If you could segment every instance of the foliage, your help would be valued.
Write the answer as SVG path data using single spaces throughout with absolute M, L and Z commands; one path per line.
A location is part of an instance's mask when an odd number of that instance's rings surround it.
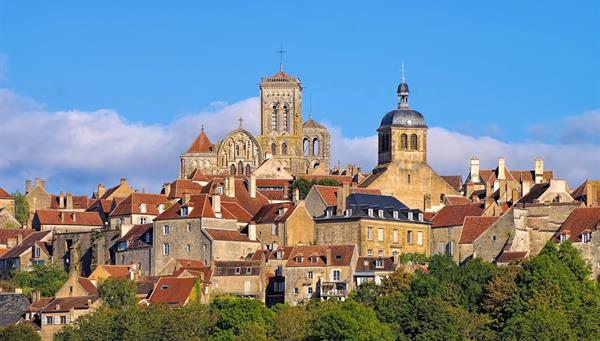
M 127 278 L 123 278 L 109 277 L 99 283 L 98 288 L 98 293 L 104 304 L 112 308 L 124 308 L 136 304 L 136 287 L 135 283 Z
M 273 308 L 276 314 L 273 318 L 272 327 L 269 334 L 272 339 L 279 340 L 299 341 L 307 338 L 311 330 L 311 326 L 313 321 L 313 314 L 303 307 L 300 306 L 279 305 Z
M 23 195 L 18 191 L 13 194 L 15 205 L 15 217 L 18 222 L 22 225 L 26 225 L 29 217 L 29 205 L 24 195 Z
M 39 291 L 43 297 L 52 297 L 61 288 L 68 278 L 68 274 L 61 268 L 53 264 L 46 264 L 42 265 L 33 265 L 32 270 L 13 273 L 13 280 L 16 286 L 23 288 L 23 293 L 28 294 L 35 291 Z
M 293 194 L 297 188 L 299 191 L 301 201 L 304 200 L 310 190 L 314 185 L 335 186 L 340 186 L 340 184 L 337 180 L 333 179 L 326 179 L 328 178 L 316 180 L 314 179 L 310 180 L 300 177 L 293 182 L 290 189 L 289 193 L 290 199 L 293 198 Z
M 425 254 L 421 253 L 407 253 L 399 256 L 399 262 L 402 264 L 426 264 L 428 260 L 427 256 Z
M 0 328 L 0 340 L 23 341 L 32 341 L 41 340 L 41 338 L 38 334 L 36 330 L 32 325 L 23 323 L 22 324 L 10 325 L 4 328 Z
M 265 338 L 267 327 L 271 322 L 273 318 L 274 312 L 265 307 L 263 303 L 257 300 L 251 299 L 243 299 L 232 296 L 221 296 L 215 298 L 210 305 L 211 310 L 219 317 L 216 324 L 217 335 L 223 334 L 228 335 L 232 334 L 238 336 L 247 331 L 248 327 L 259 333 L 263 332 Z M 253 324 L 249 326 L 247 324 Z

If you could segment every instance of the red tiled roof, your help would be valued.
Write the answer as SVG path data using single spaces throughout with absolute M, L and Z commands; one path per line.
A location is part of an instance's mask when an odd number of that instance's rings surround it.
M 169 199 L 176 198 L 182 198 L 184 193 L 187 193 L 191 195 L 199 195 L 202 191 L 202 186 L 194 181 L 187 179 L 179 179 L 174 181 L 170 184 Z
M 512 263 L 517 262 L 522 260 L 527 256 L 527 252 L 525 251 L 513 251 L 511 252 L 503 252 L 497 260 L 496 262 L 499 263 Z
M 29 311 L 33 312 L 37 312 L 46 307 L 54 298 L 55 297 L 50 297 L 46 298 L 40 298 L 39 300 L 35 301 L 30 305 L 29 310 Z
M 433 218 L 435 214 L 432 212 L 423 212 L 423 216 L 424 220 L 429 221 L 431 221 Z
M 330 266 L 349 266 L 352 258 L 355 247 L 355 245 L 333 245 L 329 246 L 295 246 L 291 252 L 290 256 L 286 264 L 289 267 L 319 267 L 326 266 L 328 261 Z M 316 261 L 312 263 L 311 258 L 311 257 L 316 256 Z M 300 262 L 297 261 L 299 256 L 302 258 Z M 330 255 L 331 259 L 327 260 L 328 255 Z M 328 250 L 332 251 L 329 254 Z
M 276 250 L 258 250 L 252 255 L 251 260 L 255 260 L 255 261 L 264 259 L 263 258 L 263 254 L 267 261 L 270 260 L 278 260 L 277 257 L 277 252 L 279 251 L 283 252 L 282 256 L 280 260 L 288 260 L 294 248 L 293 246 L 288 246 L 286 247 L 280 247 Z
M 9 198 L 12 199 L 12 196 L 6 191 L 2 188 L 0 186 L 0 199 L 5 199 Z
M 258 212 L 252 219 L 252 220 L 258 224 L 271 223 L 278 222 L 282 222 L 286 221 L 288 217 L 292 214 L 296 207 L 293 203 L 287 202 L 285 203 L 277 203 L 263 206 Z M 280 214 L 280 210 L 283 210 L 282 214 Z
M 166 208 L 170 203 L 164 194 L 133 193 L 120 202 L 110 214 L 111 217 L 115 216 L 124 215 L 139 214 L 158 215 L 159 213 L 158 207 L 162 203 Z M 142 204 L 146 204 L 146 213 L 142 213 L 140 208 Z
M 465 197 L 459 196 L 445 196 L 448 206 L 461 205 L 466 205 L 472 203 L 472 201 Z
M 594 232 L 600 224 L 600 207 L 582 207 L 574 209 L 557 232 L 557 235 L 565 234 L 569 235 L 569 240 L 576 242 L 581 241 L 581 236 L 585 231 Z
M 97 293 L 97 289 L 93 283 L 92 284 L 91 280 L 85 277 L 78 277 L 78 282 L 86 292 L 90 295 L 96 295 Z
M 63 312 L 67 312 L 73 309 L 89 309 L 90 307 L 89 303 L 93 304 L 100 298 L 95 295 L 90 296 L 85 296 L 67 297 L 55 298 L 47 305 L 41 309 L 42 314 L 43 313 Z
M 103 227 L 103 222 L 98 212 L 83 212 L 67 211 L 45 210 L 37 210 L 35 214 L 41 225 L 67 225 L 90 226 L 94 226 Z M 64 219 L 65 220 L 61 220 L 61 214 Z
M 188 179 L 192 180 L 193 181 L 204 181 L 208 182 L 210 179 L 198 168 L 197 168 L 189 175 Z
M 236 230 L 231 230 L 211 228 L 205 228 L 204 230 L 213 240 L 228 241 L 247 242 L 251 242 L 247 235 L 245 235 Z
M 96 267 L 94 271 L 88 278 L 93 280 L 97 280 L 100 279 L 95 276 L 95 272 L 99 269 L 103 269 L 109 276 L 107 277 L 128 278 L 129 276 L 129 266 L 125 265 L 108 265 L 104 264 Z
M 471 244 L 485 231 L 493 224 L 498 220 L 498 217 L 471 216 L 470 216 L 466 216 L 464 221 L 462 233 L 460 239 L 460 244 Z
M 288 186 L 289 187 L 291 183 L 291 181 L 286 179 L 256 179 L 256 186 L 259 187 L 284 187 Z
M 117 240 L 117 244 L 118 242 L 127 241 L 127 249 L 133 249 L 146 247 L 150 247 L 150 245 L 141 240 L 143 235 L 147 232 L 153 228 L 153 223 L 135 225 L 122 237 Z
M 87 196 L 83 195 L 76 195 L 78 196 L 72 195 L 72 203 L 73 207 L 69 209 L 86 209 L 90 205 L 91 201 Z M 50 198 L 51 199 L 50 204 L 50 209 L 60 209 L 59 201 L 60 203 L 60 195 L 51 195 Z M 66 201 L 67 195 L 65 194 L 63 197 L 63 199 L 66 206 Z M 65 208 L 67 207 L 62 207 Z
M 440 177 L 444 180 L 453 188 L 458 192 L 460 192 L 462 185 L 462 177 L 459 175 L 450 175 L 446 176 L 442 176 Z
M 334 186 L 314 185 L 315 190 L 319 193 L 321 197 L 324 201 L 327 206 L 335 206 L 337 203 L 337 194 L 340 187 L 338 186 Z M 349 189 L 349 194 L 356 193 L 370 194 L 377 195 L 382 195 L 381 191 L 379 189 L 375 189 L 359 188 L 353 187 Z
M 462 225 L 464 220 L 466 216 L 479 216 L 483 213 L 483 209 L 479 205 L 475 204 L 470 204 L 466 205 L 446 206 L 439 210 L 432 219 L 432 228 L 441 227 Z
M 98 209 L 98 208 L 106 215 L 108 215 L 112 210 L 117 203 L 116 200 L 104 199 L 97 199 L 93 201 L 92 201 L 88 207 L 87 207 L 86 211 L 93 211 Z
M 190 147 L 188 148 L 187 153 L 203 153 L 212 152 L 213 148 L 213 144 L 212 143 L 206 134 L 205 134 L 203 130 L 196 138 Z
M 173 305 L 184 305 L 192 292 L 197 278 L 191 278 L 161 277 L 158 281 L 149 299 L 150 303 L 161 303 Z
M 199 260 L 189 259 L 184 259 L 178 258 L 174 260 L 178 263 L 176 265 L 177 267 L 186 268 L 200 268 L 205 266 L 203 261 Z
M 288 196 L 286 194 L 285 190 L 265 190 L 257 189 L 257 191 L 261 193 L 263 195 L 270 200 L 288 200 Z
M 8 239 L 16 239 L 18 235 L 22 235 L 21 236 L 22 241 L 35 231 L 32 229 L 0 229 L 0 244 L 4 244 L 5 246 L 8 242 Z
M 38 232 L 34 232 L 24 239 L 22 243 L 10 249 L 5 253 L 0 256 L 0 259 L 9 259 L 18 257 L 24 252 L 29 249 L 31 249 L 36 242 L 39 241 L 48 235 L 51 231 L 40 231 Z

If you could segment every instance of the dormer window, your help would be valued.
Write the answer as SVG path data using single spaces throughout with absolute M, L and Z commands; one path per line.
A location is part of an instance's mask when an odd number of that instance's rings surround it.
M 393 211 L 393 218 L 395 219 L 399 219 L 399 212 L 397 211 Z
M 146 233 L 145 235 L 144 233 L 144 239 L 145 243 L 149 243 L 147 244 L 151 243 L 151 237 L 150 233 Z
M 312 263 L 316 263 L 318 261 L 318 257 L 316 256 L 311 256 L 310 258 L 310 262 Z
M 383 259 L 379 258 L 377 260 L 376 258 L 375 267 L 378 268 L 383 268 L 383 263 L 384 265 Z
M 119 242 L 117 247 L 118 251 L 123 251 L 127 249 L 127 242 L 125 241 L 121 241 Z M 37 257 L 39 257 L 38 255 Z
M 164 204 L 159 204 L 158 207 L 158 213 L 161 214 L 163 213 L 165 208 Z
M 408 212 L 408 218 L 409 220 L 413 220 L 413 212 Z
M 326 212 L 326 217 L 332 217 L 333 213 L 333 210 L 331 209 L 327 209 Z
M 218 195 L 222 195 L 223 193 L 223 187 L 221 186 L 217 186 L 216 188 L 216 192 Z
M 352 216 L 352 209 L 346 209 L 346 217 L 348 217 Z
M 368 214 L 371 218 L 372 217 L 374 216 L 374 212 L 372 208 L 369 208 L 368 210 Z
M 166 290 L 170 287 L 168 285 L 161 285 L 161 290 Z
M 283 259 L 283 251 L 279 250 L 276 253 L 276 258 L 279 260 Z
M 559 237 L 559 241 L 562 242 L 566 241 L 567 239 L 567 235 L 565 234 L 561 234 Z
M 380 218 L 384 218 L 384 211 L 381 209 L 378 210 L 378 215 Z
M 188 216 L 188 211 L 189 213 L 188 207 L 181 207 L 181 216 Z
M 250 267 L 246 267 L 246 274 L 248 275 L 252 273 L 252 268 Z
M 241 267 L 236 267 L 235 270 L 235 274 L 238 275 L 241 273 Z
M 301 256 L 296 256 L 294 259 L 295 262 L 300 263 L 303 261 L 303 257 Z
M 33 250 L 34 258 L 39 258 L 40 256 L 40 247 L 38 246 L 34 246 Z
M 423 213 L 419 213 L 418 216 L 419 221 L 423 221 Z
M 140 213 L 147 213 L 147 204 L 143 203 L 139 205 L 140 209 Z
M 581 236 L 581 242 L 584 243 L 589 243 L 591 240 L 591 233 L 587 232 L 583 232 Z
M 278 214 L 279 216 L 283 216 L 283 215 L 285 212 L 284 208 L 279 208 L 278 210 Z
M 169 225 L 165 224 L 164 226 L 163 224 L 163 235 L 168 235 L 170 233 L 170 229 Z

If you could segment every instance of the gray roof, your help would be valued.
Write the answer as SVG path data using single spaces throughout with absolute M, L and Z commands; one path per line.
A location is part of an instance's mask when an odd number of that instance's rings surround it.
M 423 115 L 419 112 L 415 110 L 405 109 L 397 109 L 387 113 L 382 120 L 379 128 L 394 127 L 417 128 L 427 128 Z
M 400 93 L 404 92 L 408 93 L 409 92 L 409 88 L 407 83 L 403 81 L 398 86 L 397 92 Z
M 379 195 L 360 193 L 352 193 L 347 198 L 347 208 L 355 208 L 362 207 L 378 209 L 388 209 L 395 210 L 399 211 L 408 209 L 409 208 L 393 196 Z
M 2 327 L 10 325 L 15 323 L 19 321 L 31 304 L 27 298 L 23 294 L 9 293 L 2 293 L 0 296 L 0 326 Z

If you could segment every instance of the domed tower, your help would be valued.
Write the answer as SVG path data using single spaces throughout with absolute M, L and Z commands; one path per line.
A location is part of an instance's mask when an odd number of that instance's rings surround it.
M 425 122 L 423 115 L 418 111 L 409 109 L 409 88 L 403 76 L 397 89 L 398 105 L 397 109 L 389 112 L 384 116 L 378 129 L 378 161 L 379 165 L 394 162 L 399 164 L 404 167 L 411 167 L 416 163 L 426 163 L 427 159 L 426 155 L 427 147 L 427 132 L 428 128 Z

